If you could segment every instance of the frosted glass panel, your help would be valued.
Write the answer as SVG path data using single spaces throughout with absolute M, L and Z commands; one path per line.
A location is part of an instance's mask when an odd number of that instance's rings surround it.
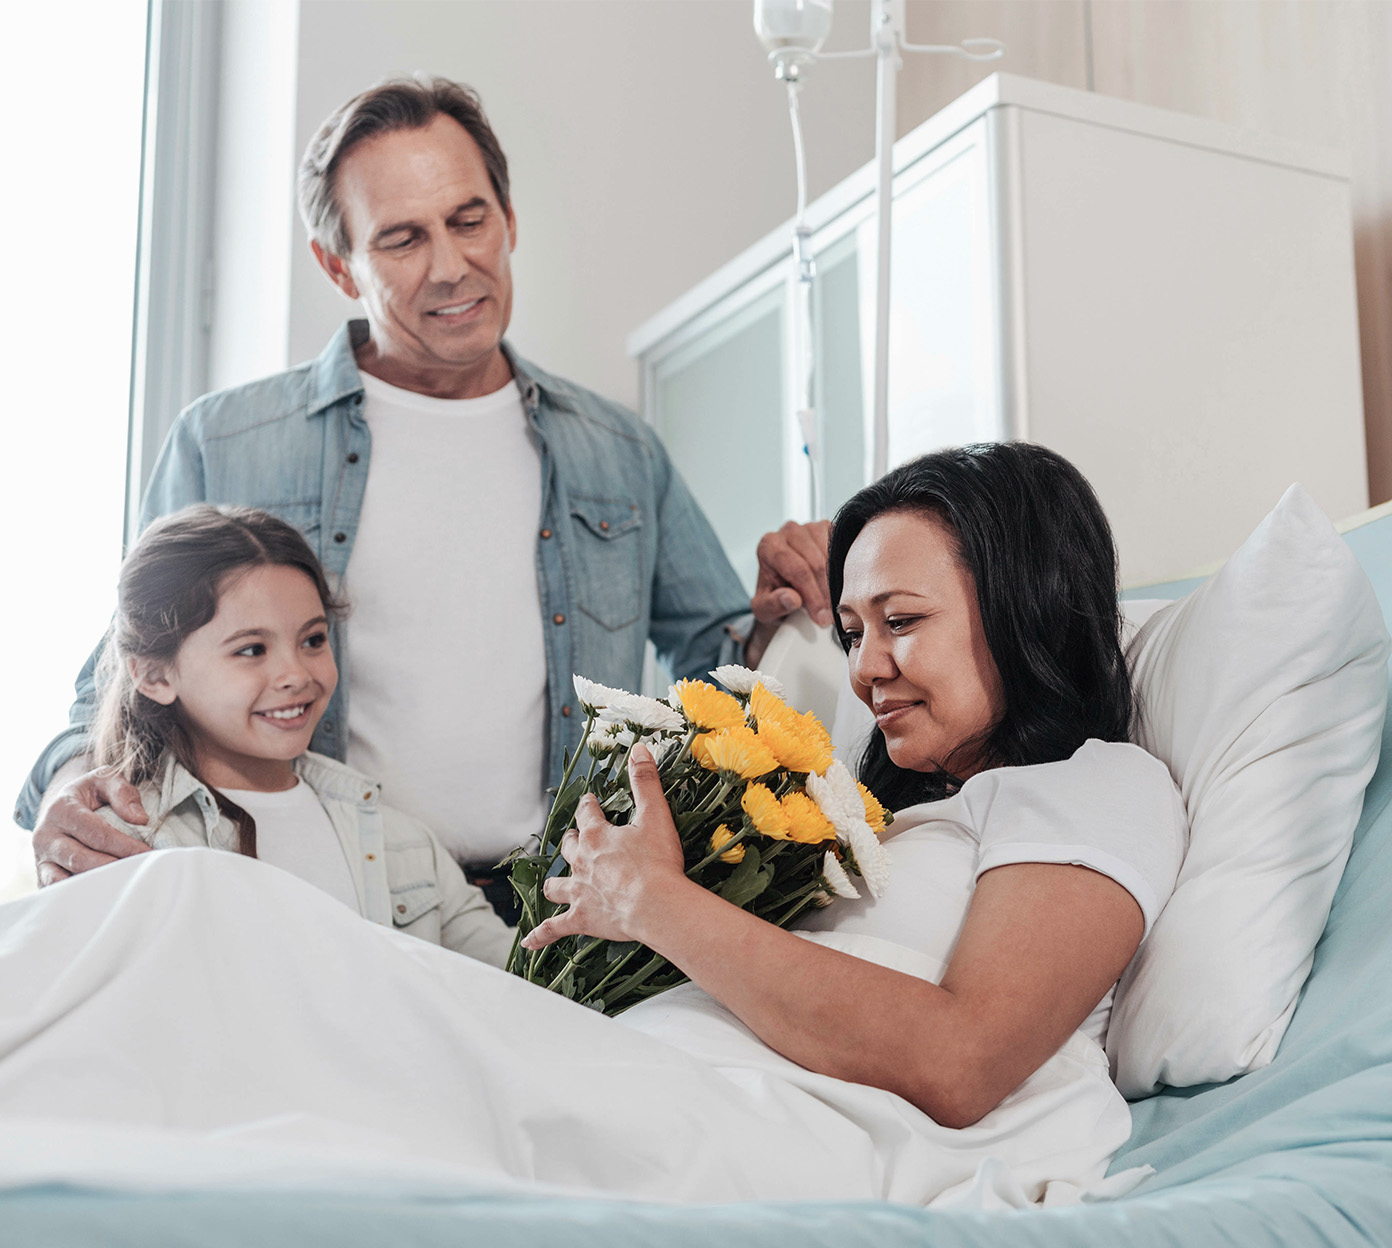
M 942 447 L 1002 437 L 1002 425 L 993 370 L 992 291 L 984 151 L 977 143 L 895 196 L 893 215 L 889 365 L 889 466 Z M 857 229 L 861 250 L 861 331 L 864 402 L 868 411 L 873 401 L 873 265 L 875 230 L 873 219 Z
M 823 511 L 830 518 L 843 502 L 866 483 L 866 437 L 864 415 L 858 303 L 859 263 L 857 238 L 853 233 L 817 257 L 816 320 L 818 370 L 816 388 L 824 451 Z
M 675 464 L 715 529 L 736 571 L 752 594 L 757 572 L 756 545 L 759 538 L 786 520 L 783 492 L 784 435 L 783 288 L 778 286 L 706 332 L 659 366 L 656 378 L 656 426 Z

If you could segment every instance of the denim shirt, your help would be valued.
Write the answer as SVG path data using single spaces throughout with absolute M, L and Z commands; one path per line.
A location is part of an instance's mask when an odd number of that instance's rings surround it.
M 621 689 L 640 687 L 647 638 L 675 677 L 702 675 L 716 664 L 739 661 L 751 621 L 747 596 L 707 521 L 652 430 L 622 406 L 528 364 L 503 343 L 540 454 L 543 502 L 537 530 L 536 565 L 544 620 L 548 691 L 547 768 L 550 784 L 559 782 L 565 751 L 577 749 L 584 720 L 571 686 L 572 672 Z M 200 398 L 179 415 L 162 448 L 147 489 L 140 525 L 196 502 L 260 506 L 302 530 L 332 579 L 341 579 L 353 551 L 371 458 L 371 436 L 363 414 L 364 390 L 353 352 L 369 335 L 366 321 L 347 321 L 316 359 L 274 376 Z M 15 821 L 32 828 L 44 790 L 59 766 L 86 750 L 94 700 L 95 653 L 79 675 L 69 728 L 52 741 L 34 766 L 15 811 Z M 346 756 L 350 650 L 345 645 L 349 620 L 330 626 L 341 682 L 314 735 L 311 749 L 342 761 Z M 480 517 L 477 533 L 456 535 L 459 541 L 488 541 L 487 517 Z M 486 708 L 459 707 L 458 714 L 486 713 Z

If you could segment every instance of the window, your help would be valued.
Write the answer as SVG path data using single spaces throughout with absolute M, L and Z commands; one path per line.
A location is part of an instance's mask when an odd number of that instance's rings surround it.
M 145 0 L 104 0 L 99 4 L 28 4 L 9 12 L 6 38 L 12 51 L 0 88 L 8 129 L 6 195 L 0 198 L 8 328 L 4 391 L 7 468 L 0 501 L 5 577 L 3 641 L 9 669 L 0 719 L 0 800 L 12 802 L 41 746 L 63 725 L 76 670 L 107 625 L 121 550 L 125 494 L 147 23 Z M 26 890 L 33 882 L 29 837 L 12 826 L 0 839 L 0 900 Z

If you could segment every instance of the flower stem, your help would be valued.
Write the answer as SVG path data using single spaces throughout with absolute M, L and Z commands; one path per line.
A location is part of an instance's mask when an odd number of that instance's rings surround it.
M 599 996 L 612 979 L 621 972 L 631 959 L 646 947 L 640 944 L 617 960 L 613 967 L 595 987 L 587 992 L 582 1000 L 583 1004 Z
M 596 717 L 597 712 L 591 711 L 587 716 L 580 742 L 566 763 L 560 785 L 557 791 L 558 797 L 566 791 L 577 763 L 582 752 L 588 752 L 585 748 Z M 545 852 L 549 847 L 547 839 L 550 833 L 549 825 L 544 831 L 541 847 L 541 851 Z
M 576 950 L 562 967 L 553 979 L 547 986 L 549 991 L 555 991 L 563 977 L 573 968 L 578 967 L 580 962 L 594 949 L 603 942 L 601 938 L 591 937 L 587 943 Z

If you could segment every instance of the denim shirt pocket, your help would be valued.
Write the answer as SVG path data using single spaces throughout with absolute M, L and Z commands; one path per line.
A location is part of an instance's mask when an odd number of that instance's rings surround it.
M 578 608 L 607 629 L 618 630 L 634 624 L 642 614 L 641 572 L 642 552 L 641 539 L 642 517 L 637 504 L 633 500 L 570 495 L 570 512 L 575 523 L 571 526 Z
M 386 828 L 385 854 L 391 918 L 396 928 L 406 928 L 439 907 L 442 901 L 438 885 L 434 853 L 428 837 L 412 828 L 403 833 L 399 830 L 394 836 L 391 828 Z
M 399 928 L 405 928 L 441 905 L 441 899 L 437 885 L 432 881 L 412 886 L 392 890 L 390 896 L 393 924 Z

